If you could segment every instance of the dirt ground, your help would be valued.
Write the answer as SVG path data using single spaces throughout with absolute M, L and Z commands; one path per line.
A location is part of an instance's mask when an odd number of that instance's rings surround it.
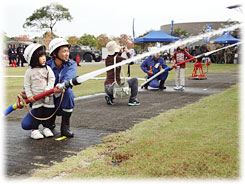
M 208 74 L 208 80 L 190 80 L 186 79 L 186 86 L 184 92 L 173 91 L 174 81 L 165 83 L 168 89 L 161 91 L 155 89 L 143 90 L 139 89 L 138 99 L 140 100 L 141 106 L 127 107 L 128 99 L 116 99 L 114 105 L 107 105 L 104 98 L 104 94 L 99 94 L 89 97 L 77 98 L 75 102 L 76 106 L 72 115 L 71 124 L 71 128 L 75 134 L 74 138 L 57 141 L 54 139 L 59 137 L 59 132 L 60 118 L 57 118 L 56 138 L 50 138 L 39 140 L 32 140 L 30 137 L 30 131 L 23 130 L 20 126 L 20 122 L 26 113 L 26 110 L 17 110 L 6 117 L 5 152 L 6 177 L 14 178 L 19 177 L 29 177 L 34 169 L 49 166 L 56 162 L 60 162 L 64 158 L 73 155 L 82 150 L 92 145 L 100 143 L 101 139 L 105 136 L 111 133 L 126 130 L 132 128 L 135 124 L 156 116 L 171 109 L 178 109 L 192 103 L 196 102 L 200 99 L 209 95 L 219 93 L 233 85 L 239 82 L 239 75 L 235 70 L 234 73 L 218 74 Z

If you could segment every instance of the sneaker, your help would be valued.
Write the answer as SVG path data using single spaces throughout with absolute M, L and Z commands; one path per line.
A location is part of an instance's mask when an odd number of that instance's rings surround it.
M 140 103 L 137 99 L 133 101 L 129 101 L 128 106 L 139 106 L 140 104 Z
M 181 85 L 178 90 L 183 91 L 184 91 L 184 87 L 185 86 Z
M 47 137 L 53 137 L 54 135 L 50 129 L 45 127 L 44 126 L 42 133 L 43 131 L 44 136 Z
M 110 96 L 105 96 L 105 99 L 108 105 L 113 105 L 114 103 Z
M 177 86 L 172 89 L 177 90 L 179 89 L 179 86 Z
M 44 137 L 39 130 L 32 130 L 31 134 L 31 138 L 36 139 L 40 139 L 44 138 Z

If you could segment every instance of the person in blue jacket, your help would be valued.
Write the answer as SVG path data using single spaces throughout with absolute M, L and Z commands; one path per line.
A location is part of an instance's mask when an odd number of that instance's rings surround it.
M 50 42 L 49 47 L 49 51 L 52 58 L 45 63 L 53 70 L 55 77 L 55 86 L 57 86 L 76 77 L 77 75 L 77 67 L 76 62 L 69 59 L 70 52 L 69 51 L 70 45 L 65 39 L 61 38 L 55 38 Z M 52 118 L 51 123 L 52 121 L 51 127 L 49 127 L 51 130 L 55 128 L 55 122 L 56 116 L 62 116 L 61 125 L 61 136 L 72 137 L 75 135 L 71 132 L 70 127 L 70 118 L 72 114 L 73 109 L 75 105 L 74 102 L 74 94 L 70 86 L 65 90 L 63 99 L 61 105 L 56 113 Z M 31 114 L 27 114 L 22 121 L 22 129 L 29 130 L 32 119 Z M 55 109 L 57 108 L 60 102 L 61 98 L 61 90 L 55 88 L 55 95 L 54 99 Z
M 160 58 L 160 54 L 157 53 L 152 56 L 150 56 L 143 61 L 140 67 L 146 74 L 147 72 L 148 77 L 146 78 L 149 78 L 153 76 L 157 73 L 162 69 L 164 69 L 169 66 L 167 66 L 165 61 L 161 56 Z M 167 88 L 164 86 L 166 80 L 168 76 L 168 71 L 167 71 L 165 72 L 164 72 L 148 83 L 143 86 L 145 87 L 143 88 L 148 89 L 148 86 L 155 88 L 158 88 L 162 90 Z M 156 49 L 158 48 L 152 48 L 151 51 Z M 159 82 L 160 79 L 160 84 Z

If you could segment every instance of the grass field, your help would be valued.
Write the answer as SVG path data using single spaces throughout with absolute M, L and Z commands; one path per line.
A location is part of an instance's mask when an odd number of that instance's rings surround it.
M 222 93 L 210 96 L 202 99 L 198 102 L 177 110 L 171 110 L 158 116 L 135 125 L 132 129 L 127 131 L 110 135 L 104 138 L 103 143 L 89 148 L 61 162 L 56 164 L 50 168 L 45 168 L 34 173 L 33 177 L 44 178 L 52 178 L 58 176 L 65 179 L 92 178 L 129 178 L 133 179 L 154 178 L 174 179 L 178 178 L 213 179 L 238 179 L 240 174 L 239 144 L 240 134 L 239 130 L 240 126 L 239 111 L 239 86 L 236 85 Z
M 16 102 L 19 91 L 23 88 L 24 78 L 5 78 L 5 94 L 4 99 L 6 99 L 4 103 L 4 107 L 6 107 Z M 104 92 L 104 80 L 88 80 L 81 85 L 74 87 L 73 90 L 75 94 L 76 97 L 103 92 Z M 212 64 L 209 68 L 209 73 L 219 73 L 228 72 L 238 68 L 240 66 L 238 65 L 233 65 L 235 64 L 230 65 L 226 64 Z M 90 72 L 104 67 L 104 65 L 102 64 L 98 64 L 94 65 L 83 65 L 80 67 L 78 67 L 78 74 L 79 76 Z M 12 68 L 9 67 L 5 68 L 5 75 L 24 75 L 27 68 L 27 67 L 23 68 L 19 67 L 20 68 Z M 131 66 L 131 76 L 134 77 L 138 77 L 143 78 L 147 75 L 140 69 L 139 64 L 136 64 Z M 187 77 L 191 75 L 193 68 L 193 64 L 188 62 L 185 74 L 186 76 Z M 169 74 L 168 81 L 173 80 L 174 80 L 174 71 L 170 71 Z M 101 75 L 99 76 L 101 77 L 105 77 L 105 73 Z M 126 74 L 127 67 L 124 67 L 124 70 Z M 144 81 L 138 81 L 141 83 Z
M 45 178 L 52 178 L 54 177 L 75 179 L 82 178 L 133 178 L 137 179 L 148 178 L 156 178 L 173 179 L 177 178 L 220 179 L 238 179 L 240 175 L 240 163 L 239 146 L 240 142 L 239 95 L 239 85 L 236 85 L 222 93 L 210 96 L 202 99 L 198 102 L 177 110 L 171 110 L 156 117 L 140 123 L 136 125 L 130 130 L 123 132 L 110 135 L 103 139 L 103 143 L 89 148 L 69 158 L 66 158 L 63 162 L 54 164 L 52 167 L 36 171 L 32 177 Z M 5 96 L 6 100 L 5 105 L 13 104 L 16 100 L 16 96 L 23 86 L 23 78 L 6 78 Z M 104 80 L 89 80 L 83 84 L 73 88 L 76 96 L 78 96 L 103 92 L 103 84 Z M 219 73 L 237 71 L 239 65 L 212 64 L 209 69 L 209 73 Z M 95 70 L 104 67 L 104 65 L 85 65 L 78 68 L 78 76 Z M 24 75 L 26 68 L 6 68 L 6 75 Z M 139 65 L 133 65 L 131 71 L 132 77 L 139 77 L 143 78 L 146 75 L 140 70 Z M 189 63 L 186 70 L 186 76 L 190 76 L 193 68 L 193 64 Z M 169 73 L 169 80 L 174 80 L 174 71 Z

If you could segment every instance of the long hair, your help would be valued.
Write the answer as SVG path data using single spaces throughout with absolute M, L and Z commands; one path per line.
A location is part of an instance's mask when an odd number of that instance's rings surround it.
M 46 57 L 46 47 L 44 46 L 39 47 L 37 50 L 36 49 L 32 55 L 30 63 L 31 68 L 33 68 L 39 66 L 40 66 L 39 61 L 39 57 L 43 56 L 44 54 Z

